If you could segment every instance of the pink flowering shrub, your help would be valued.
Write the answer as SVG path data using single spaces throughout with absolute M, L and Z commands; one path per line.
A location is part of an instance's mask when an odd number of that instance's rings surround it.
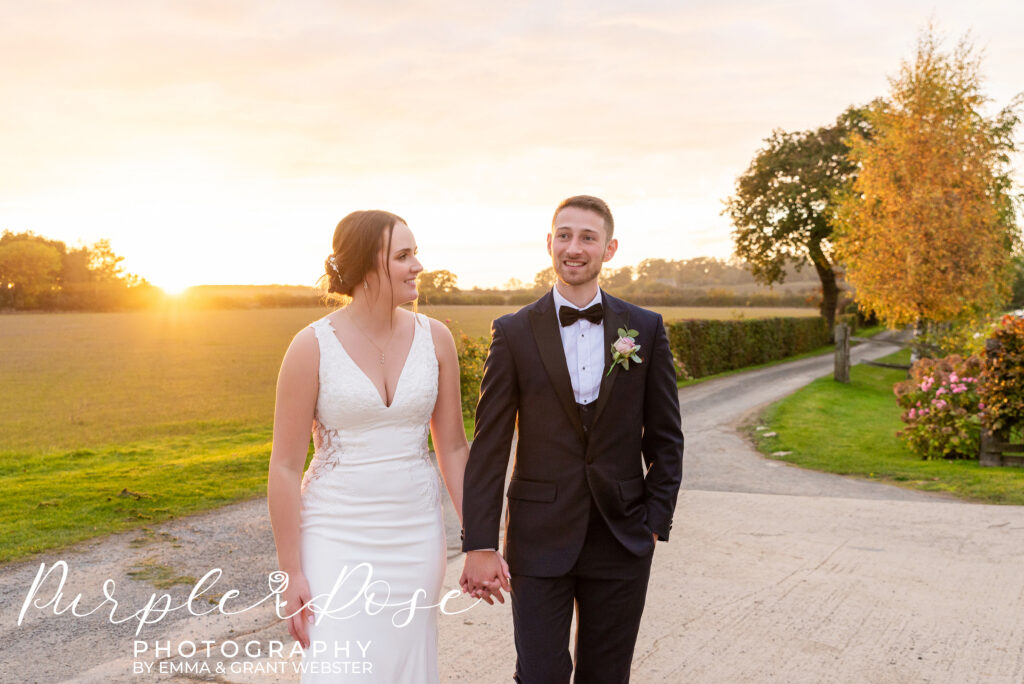
M 910 372 L 911 378 L 894 386 L 898 404 L 905 410 L 901 417 L 907 426 L 897 434 L 906 441 L 911 450 L 926 460 L 943 458 L 952 459 L 978 458 L 980 434 L 980 412 L 982 408 L 979 397 L 979 380 L 983 367 L 982 358 L 973 355 L 966 358 L 953 355 L 940 359 L 921 359 L 913 365 Z

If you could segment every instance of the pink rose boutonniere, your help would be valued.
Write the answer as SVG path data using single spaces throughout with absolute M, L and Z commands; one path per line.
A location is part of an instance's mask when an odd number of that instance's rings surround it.
M 623 369 L 628 371 L 630 360 L 639 365 L 642 361 L 638 355 L 641 345 L 636 344 L 636 338 L 638 335 L 638 331 L 630 329 L 619 328 L 617 332 L 620 337 L 611 345 L 612 357 L 612 363 L 606 375 L 610 375 L 616 364 L 622 365 Z

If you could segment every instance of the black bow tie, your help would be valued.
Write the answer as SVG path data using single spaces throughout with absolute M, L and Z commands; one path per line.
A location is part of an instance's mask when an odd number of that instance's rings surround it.
M 603 308 L 600 302 L 588 308 L 583 310 L 568 306 L 561 306 L 559 310 L 559 319 L 561 326 L 565 327 L 571 325 L 580 319 L 585 319 L 594 324 L 600 324 L 603 318 Z

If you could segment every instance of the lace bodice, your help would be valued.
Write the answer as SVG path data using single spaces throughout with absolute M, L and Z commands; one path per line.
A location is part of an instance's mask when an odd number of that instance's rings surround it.
M 385 406 L 376 387 L 346 352 L 327 316 L 311 324 L 319 345 L 319 387 L 313 426 L 315 454 L 303 480 L 303 487 L 341 464 L 346 466 L 399 465 L 403 460 L 418 463 L 429 459 L 427 440 L 430 419 L 437 396 L 438 366 L 427 316 L 417 314 L 411 347 L 395 388 L 391 406 Z

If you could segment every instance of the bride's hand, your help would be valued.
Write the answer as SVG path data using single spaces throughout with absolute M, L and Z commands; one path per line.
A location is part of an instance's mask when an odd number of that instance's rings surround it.
M 459 581 L 463 591 L 492 605 L 494 597 L 501 603 L 505 603 L 501 590 L 510 591 L 508 566 L 499 552 L 492 550 L 471 550 L 466 553 L 464 569 Z
M 501 588 L 511 593 L 510 579 L 511 579 L 509 568 L 507 563 L 502 555 L 496 552 L 500 562 L 501 574 L 493 579 L 484 582 L 481 590 L 473 594 L 475 596 L 484 600 L 489 604 L 494 605 L 487 593 L 496 598 L 504 604 Z
M 509 567 L 503 556 L 499 552 L 499 556 L 501 564 L 502 577 L 508 580 L 512 579 L 511 578 Z M 510 591 L 510 587 L 506 590 Z
M 289 634 L 305 648 L 309 648 L 308 625 L 314 619 L 309 606 L 311 599 L 311 594 L 307 580 L 301 572 L 289 573 L 288 586 L 281 595 L 284 605 L 284 611 L 287 616 Z M 302 606 L 301 610 L 297 610 L 298 606 Z

